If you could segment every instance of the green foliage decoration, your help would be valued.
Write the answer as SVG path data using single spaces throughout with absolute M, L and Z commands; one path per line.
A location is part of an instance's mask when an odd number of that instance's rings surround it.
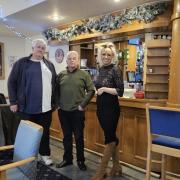
M 56 28 L 51 28 L 44 31 L 43 34 L 47 39 L 48 40 L 60 40 L 58 41 L 64 40 L 69 41 L 73 38 L 79 35 L 87 33 L 94 33 L 95 31 L 105 33 L 110 31 L 113 30 L 121 28 L 124 24 L 131 24 L 134 20 L 138 20 L 140 22 L 149 23 L 153 21 L 156 17 L 157 16 L 164 13 L 168 8 L 168 2 L 155 2 L 157 3 L 145 4 L 129 9 L 126 9 L 122 11 L 115 15 L 111 14 L 107 14 L 102 16 L 81 20 L 81 24 L 79 25 L 73 25 L 67 29 L 59 30 Z

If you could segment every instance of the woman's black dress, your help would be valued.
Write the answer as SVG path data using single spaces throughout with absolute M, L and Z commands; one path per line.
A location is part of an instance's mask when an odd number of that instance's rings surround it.
M 112 64 L 110 65 L 101 67 L 99 70 L 99 74 L 95 83 L 96 89 L 98 89 L 102 87 L 114 88 L 117 90 L 118 96 L 117 95 L 113 95 L 104 92 L 102 95 L 97 95 L 97 113 L 98 119 L 102 128 L 104 132 L 105 140 L 105 144 L 108 144 L 115 141 L 117 143 L 118 143 L 118 139 L 116 136 L 116 130 L 120 114 L 120 108 L 119 104 L 118 97 L 123 95 L 124 89 L 123 79 L 122 72 L 119 70 L 120 69 Z

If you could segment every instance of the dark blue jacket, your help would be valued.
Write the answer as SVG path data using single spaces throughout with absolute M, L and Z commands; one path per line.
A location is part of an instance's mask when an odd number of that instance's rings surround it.
M 23 113 L 26 107 L 26 103 L 25 88 L 26 81 L 25 80 L 25 76 L 26 70 L 30 64 L 31 62 L 30 60 L 31 56 L 27 56 L 29 57 L 24 57 L 20 59 L 14 64 L 8 79 L 8 91 L 10 103 L 12 105 L 18 105 L 18 110 Z M 52 63 L 44 58 L 43 59 L 44 63 L 45 63 L 51 72 L 52 74 L 52 101 L 51 103 L 53 109 L 55 105 L 55 84 L 56 74 L 54 66 Z

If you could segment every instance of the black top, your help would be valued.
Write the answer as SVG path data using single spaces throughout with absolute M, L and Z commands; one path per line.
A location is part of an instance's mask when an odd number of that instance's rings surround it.
M 99 70 L 99 74 L 95 83 L 96 90 L 97 89 L 98 89 L 102 87 L 115 88 L 117 92 L 119 97 L 123 96 L 124 89 L 123 78 L 122 72 L 119 68 L 112 64 L 111 64 L 107 66 L 102 66 Z

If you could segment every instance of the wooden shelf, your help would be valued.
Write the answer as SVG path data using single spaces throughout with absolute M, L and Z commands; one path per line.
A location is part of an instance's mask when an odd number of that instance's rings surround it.
M 153 48 L 155 49 L 150 48 L 150 50 L 148 47 L 147 52 L 147 56 L 150 57 L 169 57 L 169 48 Z
M 150 99 L 167 99 L 168 93 L 169 92 L 149 92 L 145 94 L 145 98 Z
M 161 58 L 162 57 L 163 58 L 168 57 L 169 59 L 169 55 L 165 54 L 159 54 L 155 53 L 157 54 L 152 54 L 152 52 L 148 52 L 150 53 L 147 53 L 147 57 L 150 58 Z M 156 48 L 156 50 L 157 50 L 157 49 Z
M 96 63 L 94 55 L 94 44 L 92 43 L 88 43 L 90 44 L 82 44 L 72 45 L 70 46 L 70 50 L 73 50 L 78 52 L 79 54 L 80 60 L 83 59 L 87 59 L 87 66 L 88 68 L 92 68 L 96 67 Z
M 169 64 L 169 57 L 168 56 L 166 57 L 148 57 L 147 67 L 148 66 L 168 66 Z
M 169 68 L 169 53 L 170 41 L 168 40 L 163 40 L 160 39 L 156 40 L 152 40 L 148 41 L 147 46 L 147 52 L 146 77 L 145 92 L 145 96 L 146 98 L 150 98 L 161 99 L 168 98 L 168 88 Z
M 79 49 L 88 50 L 94 50 L 92 48 L 86 47 L 82 47 Z
M 157 48 L 161 49 L 165 48 L 164 49 L 171 47 L 168 45 L 166 46 L 161 47 L 157 46 L 152 46 L 154 47 L 148 46 L 148 49 L 159 49 Z
M 168 80 L 167 82 L 157 81 L 146 81 L 146 84 L 168 84 Z
M 166 72 L 168 73 L 146 73 L 146 75 L 168 75 L 170 73 Z
M 167 93 L 169 91 L 167 90 L 152 90 L 148 89 L 148 90 L 145 91 L 148 92 L 156 92 L 159 93 L 157 92 L 162 93 Z
M 166 64 L 147 64 L 147 66 L 168 66 L 169 64 L 170 63 Z
M 147 43 L 147 48 L 161 48 L 159 49 L 165 48 L 169 48 L 170 46 L 170 41 L 166 39 L 158 39 L 156 40 L 149 40 Z

